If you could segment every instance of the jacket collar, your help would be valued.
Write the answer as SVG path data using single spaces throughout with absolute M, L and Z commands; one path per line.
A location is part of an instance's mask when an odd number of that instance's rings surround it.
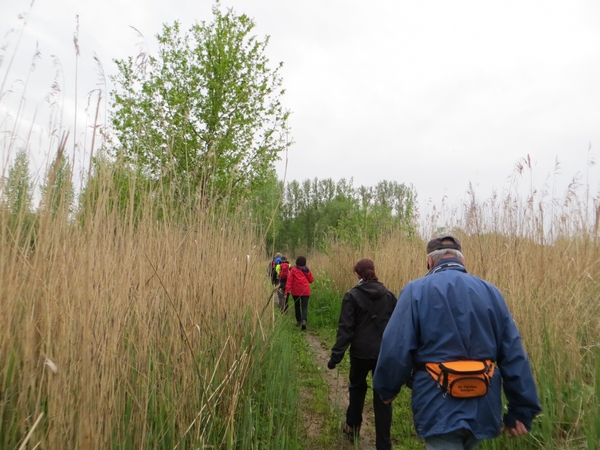
M 437 263 L 426 275 L 431 275 L 441 271 L 450 270 L 459 270 L 467 273 L 465 268 L 460 259 L 456 258 L 444 258 Z

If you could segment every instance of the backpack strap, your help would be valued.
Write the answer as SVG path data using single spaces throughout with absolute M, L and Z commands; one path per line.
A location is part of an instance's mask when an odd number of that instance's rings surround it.
M 381 325 L 379 321 L 377 319 L 377 315 L 373 313 L 372 309 L 368 306 L 364 304 L 363 303 L 358 297 L 359 296 L 355 296 L 356 304 L 357 302 L 358 306 L 365 310 L 369 313 L 369 315 L 375 324 L 378 330 L 382 331 Z

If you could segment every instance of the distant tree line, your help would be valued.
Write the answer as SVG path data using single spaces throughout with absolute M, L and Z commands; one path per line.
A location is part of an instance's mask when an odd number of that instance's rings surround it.
M 267 249 L 295 254 L 299 252 L 324 251 L 334 240 L 357 246 L 367 239 L 372 242 L 392 232 L 413 234 L 415 230 L 416 194 L 412 188 L 395 181 L 381 181 L 375 186 L 353 186 L 353 180 L 311 179 L 284 184 L 276 178 L 273 171 L 262 186 L 252 191 L 252 195 L 236 204 L 235 209 L 244 208 L 248 214 L 248 225 L 254 227 L 264 238 Z M 34 205 L 34 184 L 26 151 L 20 150 L 8 169 L 7 175 L 2 181 L 1 207 L 10 229 L 19 231 L 22 239 L 33 242 L 40 214 L 46 213 L 49 217 L 78 219 L 82 222 L 93 216 L 95 209 L 101 207 L 135 223 L 142 213 L 148 214 L 149 205 L 155 218 L 160 220 L 168 214 L 171 218 L 182 206 L 176 199 L 153 191 L 147 179 L 132 169 L 113 162 L 98 162 L 94 173 L 78 196 L 75 195 L 70 164 L 61 149 L 47 169 L 40 186 L 41 198 L 38 209 Z M 184 206 L 186 214 L 195 213 Z
M 331 179 L 315 180 L 293 181 L 283 187 L 282 201 L 277 215 L 278 219 L 271 234 L 268 244 L 277 249 L 291 253 L 324 250 L 334 240 L 340 240 L 348 244 L 358 245 L 365 240 L 373 241 L 392 231 L 414 234 L 416 194 L 412 188 L 395 181 L 381 181 L 375 186 L 366 186 L 354 187 L 353 180 L 342 179 L 337 182 Z

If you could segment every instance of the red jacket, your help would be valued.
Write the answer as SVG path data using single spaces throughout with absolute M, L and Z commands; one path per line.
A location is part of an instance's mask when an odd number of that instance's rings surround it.
M 309 285 L 315 280 L 309 268 L 305 266 L 295 266 L 291 268 L 288 276 L 284 295 L 291 292 L 292 296 L 311 296 L 310 286 Z

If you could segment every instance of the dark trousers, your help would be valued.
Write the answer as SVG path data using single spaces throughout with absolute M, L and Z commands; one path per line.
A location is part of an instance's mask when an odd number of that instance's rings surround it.
M 357 358 L 350 356 L 350 371 L 349 378 L 350 382 L 349 391 L 349 404 L 346 415 L 346 423 L 352 427 L 360 427 L 362 420 L 362 415 L 366 394 L 368 388 L 367 381 L 367 376 L 369 372 L 374 372 L 377 361 L 376 359 L 365 359 Z M 379 395 L 373 391 L 373 406 L 375 417 L 376 441 L 376 446 L 377 450 L 387 450 L 392 448 L 391 445 L 390 434 L 392 418 L 392 404 L 385 405 Z
M 277 291 L 278 302 L 278 306 L 280 307 L 282 313 L 288 312 L 287 311 L 288 305 L 287 296 L 284 296 L 284 294 L 286 286 L 286 279 L 281 279 L 280 282 L 279 287 Z
M 295 312 L 296 320 L 297 322 L 306 321 L 307 319 L 307 311 L 309 296 L 293 296 Z

